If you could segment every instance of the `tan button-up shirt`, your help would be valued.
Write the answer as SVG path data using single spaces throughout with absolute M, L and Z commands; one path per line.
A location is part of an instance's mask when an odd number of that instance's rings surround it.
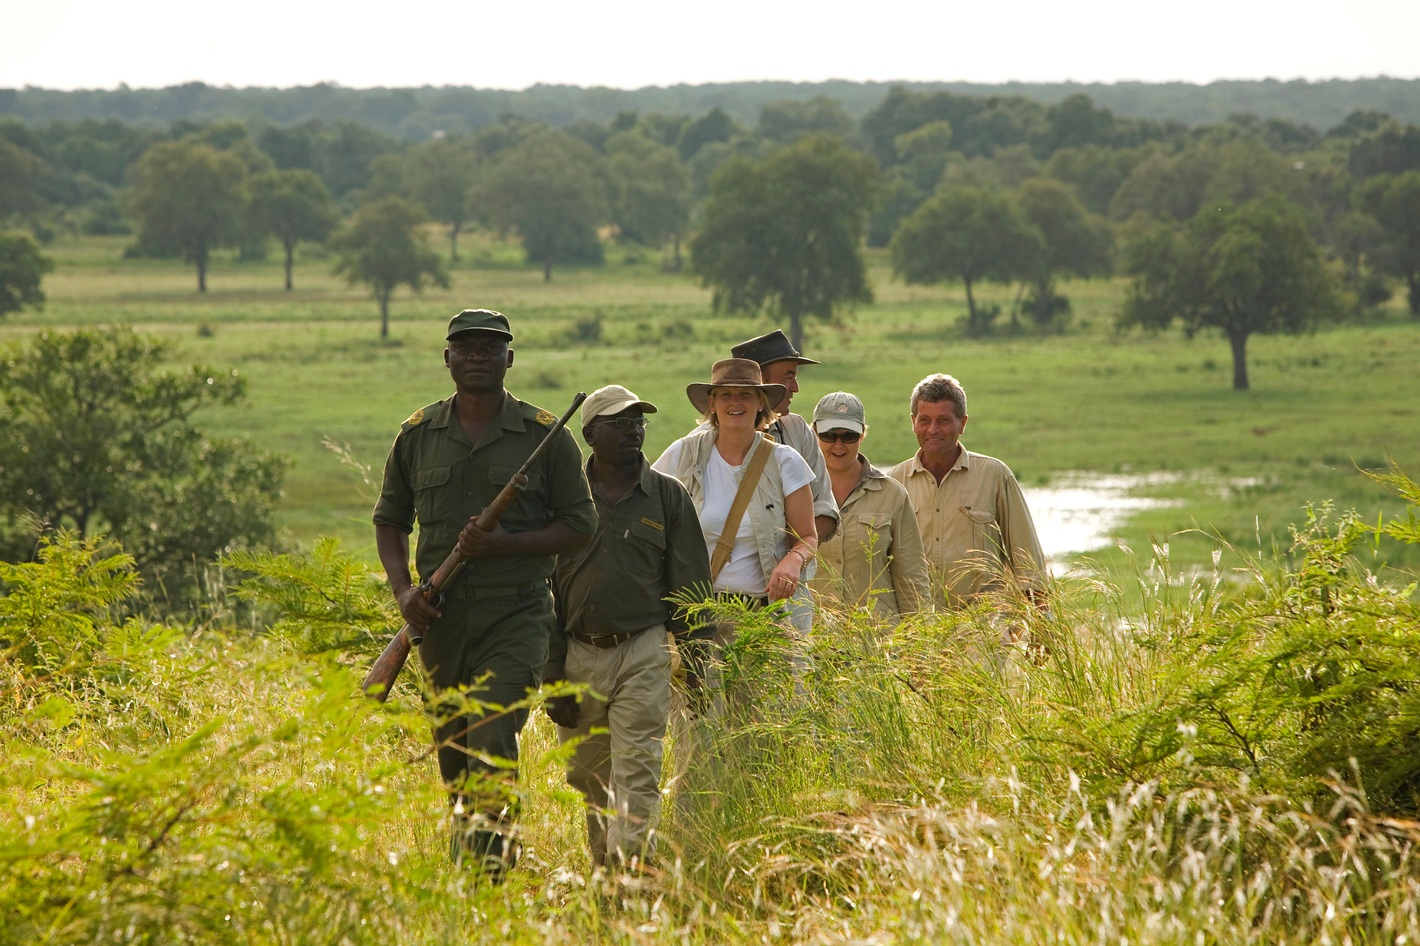
M 925 556 L 934 581 L 947 591 L 946 603 L 958 605 L 1001 587 L 1002 576 L 1010 574 L 1028 591 L 1044 593 L 1046 561 L 1020 487 L 1008 467 L 995 458 L 968 451 L 963 447 L 955 464 L 940 483 L 920 462 L 920 452 L 893 467 L 888 475 L 905 486 L 921 535 Z
M 928 574 L 917 522 L 905 488 L 860 456 L 861 477 L 840 508 L 840 527 L 833 537 L 818 547 L 819 570 L 811 585 L 814 594 L 847 606 L 872 606 L 877 617 L 893 621 L 924 606 L 928 600 Z

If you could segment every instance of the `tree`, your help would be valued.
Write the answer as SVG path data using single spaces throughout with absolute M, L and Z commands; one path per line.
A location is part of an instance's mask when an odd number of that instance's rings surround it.
M 1127 270 L 1133 277 L 1120 322 L 1160 329 L 1179 319 L 1190 336 L 1203 328 L 1218 328 L 1229 338 L 1233 356 L 1233 387 L 1239 391 L 1249 387 L 1246 359 L 1247 340 L 1253 333 L 1299 332 L 1341 314 L 1340 294 L 1299 209 L 1273 196 L 1238 207 L 1207 208 L 1181 227 L 1157 226 L 1132 241 L 1127 250 Z
M 39 206 L 39 184 L 48 169 L 44 161 L 27 149 L 19 146 L 0 136 L 0 224 L 12 215 L 32 214 Z
M 1377 254 L 1377 263 L 1385 270 L 1406 280 L 1408 288 L 1408 303 L 1411 314 L 1420 318 L 1420 169 L 1397 175 L 1382 175 L 1367 181 L 1357 192 L 1356 203 L 1378 221 L 1384 234 L 1384 241 Z
M 1112 233 L 1104 221 L 1088 213 L 1072 189 L 1057 181 L 1039 178 L 1023 182 L 1018 195 L 1024 218 L 1039 231 L 1043 238 L 1041 255 L 1036 260 L 1029 283 L 1032 293 L 1026 308 L 1038 325 L 1048 325 L 1069 309 L 1069 300 L 1054 293 L 1056 276 L 1066 275 L 1084 279 L 1109 276 L 1111 265 Z
M 888 246 L 895 273 L 909 284 L 933 284 L 960 280 L 964 284 L 968 303 L 967 332 L 976 335 L 987 334 L 996 311 L 977 308 L 972 285 L 982 281 L 1005 283 L 1032 278 L 1045 251 L 1043 235 L 1026 221 L 1018 205 L 998 190 L 978 187 L 964 187 L 942 190 L 902 222 Z
M 550 281 L 555 263 L 600 263 L 603 251 L 596 229 L 609 218 L 607 191 L 599 155 L 583 141 L 551 128 L 538 128 L 499 156 L 483 190 L 482 202 L 497 226 L 505 232 L 516 230 L 521 237 L 528 262 L 542 265 L 545 281 Z
M 0 316 L 20 310 L 26 306 L 42 308 L 45 297 L 41 289 L 41 282 L 44 274 L 53 270 L 53 262 L 41 253 L 39 248 L 31 238 L 22 233 L 0 233 Z
M 418 230 L 426 218 L 419 207 L 401 198 L 391 197 L 374 202 L 358 210 L 345 227 L 332 238 L 331 245 L 341 256 L 334 273 L 344 276 L 350 285 L 365 284 L 379 304 L 381 317 L 381 339 L 388 338 L 388 302 L 397 286 L 406 285 L 416 293 L 421 293 L 427 281 L 446 289 L 450 286 L 441 258 L 428 247 Z
M 789 144 L 807 135 L 815 134 L 849 138 L 854 131 L 854 121 L 838 100 L 825 96 L 819 96 L 809 100 L 790 100 L 766 103 L 761 108 L 757 132 L 762 137 L 780 144 Z
M 245 198 L 246 167 L 238 157 L 205 144 L 185 140 L 161 142 L 150 147 L 130 170 L 130 188 L 127 195 L 127 211 L 139 222 L 146 245 L 170 249 L 197 265 L 198 291 L 206 292 L 206 272 L 211 249 L 233 243 L 240 238 Z
M 728 162 L 713 180 L 701 228 L 691 241 L 692 267 L 706 286 L 714 287 L 714 308 L 754 314 L 766 306 L 789 319 L 791 340 L 801 348 L 805 316 L 831 319 L 834 305 L 872 301 L 860 248 L 868 217 L 880 188 L 880 174 L 874 161 L 834 138 L 812 135 L 757 162 L 737 157 Z
M 614 216 L 623 236 L 636 240 L 648 246 L 661 247 L 668 241 L 673 243 L 672 269 L 678 272 L 682 268 L 681 242 L 689 222 L 691 207 L 691 181 L 689 172 L 674 148 L 660 145 L 637 132 L 621 132 L 607 141 L 608 171 L 614 193 Z
M 0 360 L 0 515 L 10 528 L 7 555 L 16 558 L 22 538 L 15 527 L 27 519 L 54 529 L 68 528 L 82 537 L 105 534 L 117 540 L 135 559 L 152 586 L 165 589 L 169 597 L 183 597 L 198 586 L 193 572 L 233 546 L 266 544 L 274 539 L 274 513 L 285 462 L 246 442 L 205 438 L 192 422 L 192 415 L 203 406 L 237 404 L 244 396 L 244 381 L 233 371 L 217 371 L 200 365 L 165 370 L 174 354 L 166 342 L 137 335 L 124 327 L 69 333 L 40 333 L 25 347 L 9 345 Z
M 254 176 L 250 182 L 248 212 L 254 227 L 259 232 L 275 236 L 282 244 L 285 254 L 285 291 L 291 291 L 294 248 L 302 240 L 321 241 L 329 235 L 335 223 L 335 217 L 329 193 L 322 182 L 311 170 L 296 169 L 271 171 Z
M 458 236 L 464 224 L 473 214 L 473 189 L 477 179 L 478 165 L 477 153 L 468 140 L 442 139 L 428 142 L 412 148 L 405 156 L 406 176 L 412 196 L 423 206 L 431 218 L 449 227 L 450 262 L 458 261 Z

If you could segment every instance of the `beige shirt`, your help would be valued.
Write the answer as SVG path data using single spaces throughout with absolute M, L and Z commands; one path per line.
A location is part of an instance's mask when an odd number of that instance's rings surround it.
M 863 475 L 840 508 L 840 527 L 832 538 L 818 547 L 820 568 L 810 587 L 815 594 L 848 606 L 866 606 L 870 601 L 877 617 L 893 621 L 926 605 L 928 598 L 928 574 L 917 522 L 905 488 L 860 456 Z
M 1027 592 L 1044 593 L 1046 561 L 1021 489 L 1008 467 L 996 458 L 970 452 L 963 447 L 955 464 L 940 483 L 920 462 L 920 452 L 893 467 L 888 475 L 905 486 L 919 527 L 932 580 L 946 590 L 946 603 L 958 605 L 1001 587 L 1002 576 L 1011 573 Z

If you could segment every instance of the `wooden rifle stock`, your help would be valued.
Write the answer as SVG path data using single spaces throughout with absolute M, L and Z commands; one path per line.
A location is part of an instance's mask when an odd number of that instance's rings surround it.
M 412 648 L 422 642 L 422 633 L 405 623 L 373 663 L 361 686 L 365 694 L 381 702 L 385 701 Z M 490 504 L 475 519 L 476 526 L 485 531 L 492 530 L 526 485 L 528 472 L 587 397 L 586 392 L 577 394 L 571 405 L 550 429 L 543 440 Z M 456 547 L 429 578 L 418 586 L 428 600 L 434 600 L 462 571 L 467 561 Z

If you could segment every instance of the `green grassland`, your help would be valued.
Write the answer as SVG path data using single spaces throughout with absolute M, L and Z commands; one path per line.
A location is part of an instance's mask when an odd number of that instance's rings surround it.
M 864 451 L 882 466 L 915 450 L 906 417 L 911 384 L 932 370 L 961 378 L 971 398 L 967 446 L 1006 459 L 1026 486 L 1047 484 L 1066 471 L 1182 474 L 1156 491 L 1177 503 L 1137 515 L 1119 535 L 1131 547 L 1169 541 L 1176 561 L 1205 563 L 1218 537 L 1245 552 L 1287 547 L 1288 529 L 1309 502 L 1333 501 L 1370 519 L 1399 511 L 1400 504 L 1358 472 L 1394 461 L 1411 472 L 1420 468 L 1420 323 L 1404 318 L 1397 302 L 1371 322 L 1333 326 L 1299 337 L 1254 337 L 1250 345 L 1251 391 L 1232 391 L 1228 348 L 1220 337 L 1115 332 L 1112 322 L 1125 290 L 1123 281 L 1066 284 L 1076 314 L 1069 333 L 966 339 L 958 323 L 966 307 L 961 287 L 907 287 L 893 280 L 884 256 L 872 254 L 870 264 L 876 301 L 809 326 L 805 349 L 824 364 L 804 370 L 795 409 L 806 415 L 821 394 L 845 388 L 865 399 L 871 430 Z M 559 412 L 576 392 L 612 382 L 624 383 L 663 407 L 648 431 L 648 453 L 655 454 L 694 422 L 682 390 L 735 342 L 774 326 L 772 319 L 716 315 L 708 292 L 688 275 L 662 273 L 658 254 L 611 248 L 604 267 L 561 267 L 547 284 L 511 244 L 466 235 L 450 289 L 395 296 L 390 340 L 380 342 L 374 301 L 330 275 L 331 261 L 309 251 L 298 258 L 293 293 L 281 291 L 280 261 L 214 260 L 207 294 L 196 293 L 193 269 L 176 261 L 124 260 L 125 238 L 61 239 L 48 249 L 58 265 L 46 281 L 47 307 L 0 323 L 0 339 L 19 339 L 40 328 L 122 323 L 179 341 L 182 359 L 238 369 L 249 381 L 250 405 L 202 417 L 206 431 L 246 437 L 291 459 L 281 519 L 292 541 L 306 546 L 324 534 L 374 558 L 368 519 L 371 490 L 325 443 L 343 444 L 374 481 L 397 425 L 416 408 L 447 395 L 450 386 L 441 364 L 442 326 L 462 306 L 493 306 L 510 314 L 517 336 L 509 387 L 521 397 Z M 1008 311 L 1013 290 L 984 286 L 978 294 Z

